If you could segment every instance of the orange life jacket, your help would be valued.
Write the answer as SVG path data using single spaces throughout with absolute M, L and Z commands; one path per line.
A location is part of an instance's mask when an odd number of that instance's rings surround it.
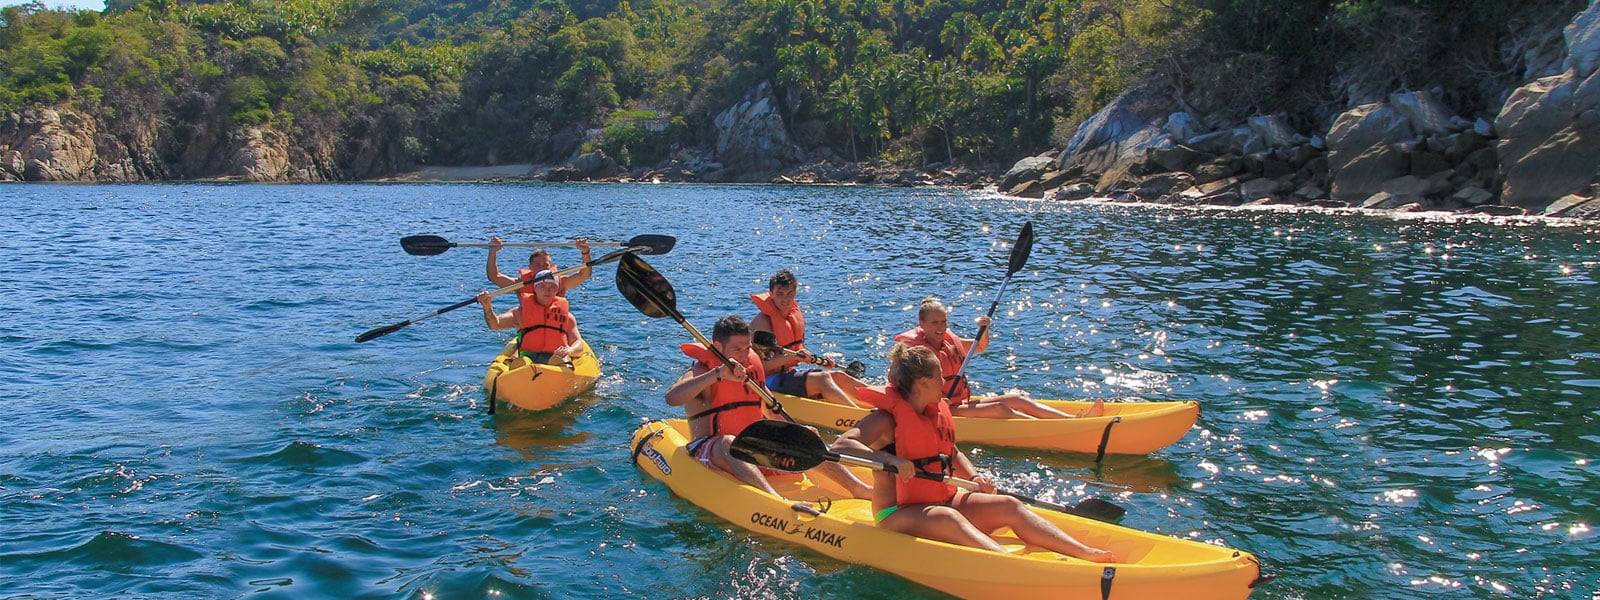
M 926 332 L 919 326 L 895 336 L 894 340 L 911 345 L 923 345 L 933 350 L 939 359 L 944 380 L 943 392 L 949 392 L 950 383 L 955 379 L 965 357 L 965 346 L 954 333 L 947 329 L 943 338 L 936 343 L 927 339 Z M 952 394 L 946 394 L 953 403 L 958 404 L 971 397 L 971 390 L 964 379 Z
M 717 381 L 710 386 L 711 402 L 708 409 L 688 417 L 690 421 L 707 417 L 711 418 L 711 435 L 738 435 L 748 425 L 765 417 L 762 407 L 763 398 L 748 387 L 744 381 Z M 685 354 L 710 370 L 723 364 L 709 348 L 698 344 L 686 343 L 679 347 Z M 740 362 L 756 382 L 764 381 L 765 376 L 760 359 L 752 350 Z
M 778 345 L 791 350 L 799 350 L 803 348 L 806 327 L 804 318 L 798 303 L 792 303 L 787 311 L 780 313 L 775 304 L 770 297 L 770 292 L 749 295 L 761 313 L 767 315 L 771 323 Z
M 942 400 L 928 406 L 920 413 L 895 387 L 872 387 L 857 388 L 857 397 L 890 414 L 895 420 L 893 452 L 897 456 L 911 461 L 920 471 L 948 476 L 953 474 L 953 461 L 955 454 L 955 430 L 948 404 Z M 946 483 L 918 478 L 905 481 L 896 478 L 896 504 L 901 507 L 922 504 L 947 504 L 956 495 L 956 487 Z
M 529 281 L 539 272 L 524 268 L 518 270 L 520 281 Z M 557 274 L 554 278 L 559 287 L 557 294 L 560 297 L 565 298 L 567 294 L 564 279 Z M 525 294 L 531 297 L 534 292 L 532 284 L 518 288 L 519 297 Z
M 533 294 L 519 294 L 520 309 L 519 314 L 519 350 L 524 352 L 541 353 L 553 352 L 568 341 L 568 333 L 573 326 L 573 320 L 569 311 L 567 299 L 556 297 L 549 306 L 539 304 Z

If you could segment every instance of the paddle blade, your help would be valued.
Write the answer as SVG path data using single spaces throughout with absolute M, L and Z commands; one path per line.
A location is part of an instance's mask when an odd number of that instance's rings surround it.
M 652 318 L 660 318 L 669 316 L 676 312 L 675 293 L 669 281 L 642 259 L 630 252 L 623 256 L 618 266 L 616 281 L 619 292 L 640 312 Z
M 655 255 L 666 254 L 675 246 L 676 238 L 672 236 L 651 234 L 643 234 L 634 237 L 623 245 L 632 248 L 642 248 L 636 252 L 645 255 Z
M 1028 260 L 1034 242 L 1032 223 L 1030 221 L 1025 223 L 1012 249 L 1007 274 L 1009 276 L 1021 270 Z
M 1098 498 L 1088 497 L 1077 503 L 1070 512 L 1077 515 L 1104 522 L 1113 523 L 1118 522 L 1127 512 L 1125 508 L 1107 501 Z
M 401 238 L 402 249 L 409 254 L 419 256 L 429 256 L 441 254 L 455 245 L 442 237 L 434 235 L 413 235 Z
M 410 325 L 412 321 L 408 320 L 406 321 L 373 329 L 359 335 L 354 339 L 358 343 L 362 343 L 380 337 L 384 336 L 404 328 Z
M 735 439 L 730 446 L 730 455 L 739 460 L 767 468 L 793 472 L 804 471 L 815 467 L 828 460 L 831 454 L 821 439 L 816 433 L 801 425 L 775 420 L 766 419 L 749 424 Z
M 858 379 L 863 378 L 866 374 L 866 365 L 858 360 L 856 360 L 851 362 L 845 367 L 844 372 L 851 377 Z
M 772 352 L 779 350 L 776 337 L 774 332 L 761 330 L 753 330 L 751 344 L 756 347 L 765 351 Z

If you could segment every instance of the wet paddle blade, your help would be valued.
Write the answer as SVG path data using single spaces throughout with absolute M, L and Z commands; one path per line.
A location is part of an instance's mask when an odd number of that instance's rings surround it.
M 1127 512 L 1125 508 L 1099 498 L 1089 497 L 1079 501 L 1070 513 L 1104 522 L 1113 523 L 1118 522 Z
M 632 253 L 628 253 L 619 263 L 616 279 L 618 290 L 632 305 L 642 313 L 652 318 L 660 318 L 669 316 L 676 312 L 675 293 L 669 281 L 644 261 Z
M 412 321 L 408 320 L 406 321 L 373 329 L 359 335 L 354 339 L 358 343 L 362 343 L 380 337 L 384 336 L 404 328 L 410 325 Z
M 755 330 L 752 333 L 752 345 L 766 349 L 770 349 L 775 350 L 779 348 L 775 334 L 771 331 Z
M 644 255 L 657 255 L 669 253 L 675 245 L 677 239 L 673 236 L 650 234 L 643 234 L 634 237 L 623 245 L 634 248 L 643 248 L 637 252 Z
M 401 238 L 402 248 L 406 253 L 417 256 L 431 256 L 441 254 L 455 245 L 443 237 L 432 235 L 413 235 Z
M 1014 274 L 1022 269 L 1029 258 L 1034 241 L 1032 223 L 1030 221 L 1025 223 L 1012 249 L 1008 266 L 1007 276 Z
M 851 377 L 858 379 L 860 379 L 864 377 L 866 373 L 866 368 L 865 364 L 858 360 L 856 361 L 852 361 L 845 367 L 844 372 Z
M 735 439 L 730 446 L 730 455 L 739 460 L 762 467 L 792 472 L 804 471 L 815 467 L 828 460 L 831 454 L 816 433 L 801 425 L 768 419 L 749 424 Z

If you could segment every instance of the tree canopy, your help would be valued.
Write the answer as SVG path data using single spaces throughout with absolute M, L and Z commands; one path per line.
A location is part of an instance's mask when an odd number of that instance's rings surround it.
M 1150 85 L 1200 114 L 1277 112 L 1310 121 L 1394 89 L 1437 87 L 1464 113 L 1494 109 L 1499 89 L 1484 84 L 1521 75 L 1513 48 L 1538 27 L 1558 27 L 1584 6 L 1582 0 L 1469 0 L 733 0 L 461 0 L 446 3 L 423 0 L 110 0 L 104 12 L 52 10 L 38 2 L 0 9 L 0 111 L 15 112 L 33 106 L 70 105 L 98 116 L 116 136 L 182 144 L 184 132 L 267 124 L 303 143 L 333 140 L 350 147 L 389 147 L 407 161 L 440 164 L 560 160 L 582 148 L 603 147 L 637 165 L 665 159 L 672 147 L 707 144 L 713 117 L 762 81 L 771 83 L 797 141 L 808 150 L 827 148 L 844 158 L 912 163 L 1008 160 L 1062 143 L 1071 128 L 1131 85 Z

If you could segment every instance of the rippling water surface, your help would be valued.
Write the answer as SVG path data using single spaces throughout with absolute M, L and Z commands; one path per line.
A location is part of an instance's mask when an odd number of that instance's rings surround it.
M 357 333 L 431 312 L 485 289 L 483 249 L 459 248 L 425 259 L 401 252 L 400 236 L 427 232 L 458 240 L 624 240 L 643 232 L 677 236 L 676 250 L 648 260 L 676 286 L 679 308 L 704 331 L 723 313 L 754 314 L 746 296 L 785 266 L 800 277 L 815 346 L 880 366 L 892 335 L 912 325 L 917 300 L 935 293 L 958 305 L 952 321 L 967 335 L 998 289 L 1016 231 L 1031 219 L 1037 242 L 996 313 L 996 346 L 968 367 L 982 388 L 1024 388 L 1041 397 L 1200 400 L 1201 421 L 1180 443 L 1147 457 L 1093 457 L 979 448 L 974 459 L 1015 489 L 1041 494 L 1103 496 L 1131 509 L 1124 525 L 1251 550 L 1279 577 L 1254 598 L 1589 598 L 1600 592 L 1596 526 L 1600 521 L 1600 230 L 1567 224 L 1042 203 L 943 190 L 695 186 L 301 185 L 0 186 L 0 596 L 548 598 L 631 595 L 647 597 L 937 597 L 935 591 L 739 529 L 679 499 L 630 465 L 626 441 L 640 419 L 676 416 L 661 395 L 686 362 L 675 347 L 690 338 L 672 320 L 648 320 L 616 294 L 609 267 L 571 296 L 607 374 L 592 393 L 553 413 L 485 412 L 479 380 L 505 334 L 487 331 L 473 306 L 358 345 Z M 508 248 L 502 266 L 513 269 L 527 254 Z M 576 264 L 576 251 L 556 248 L 559 265 Z

